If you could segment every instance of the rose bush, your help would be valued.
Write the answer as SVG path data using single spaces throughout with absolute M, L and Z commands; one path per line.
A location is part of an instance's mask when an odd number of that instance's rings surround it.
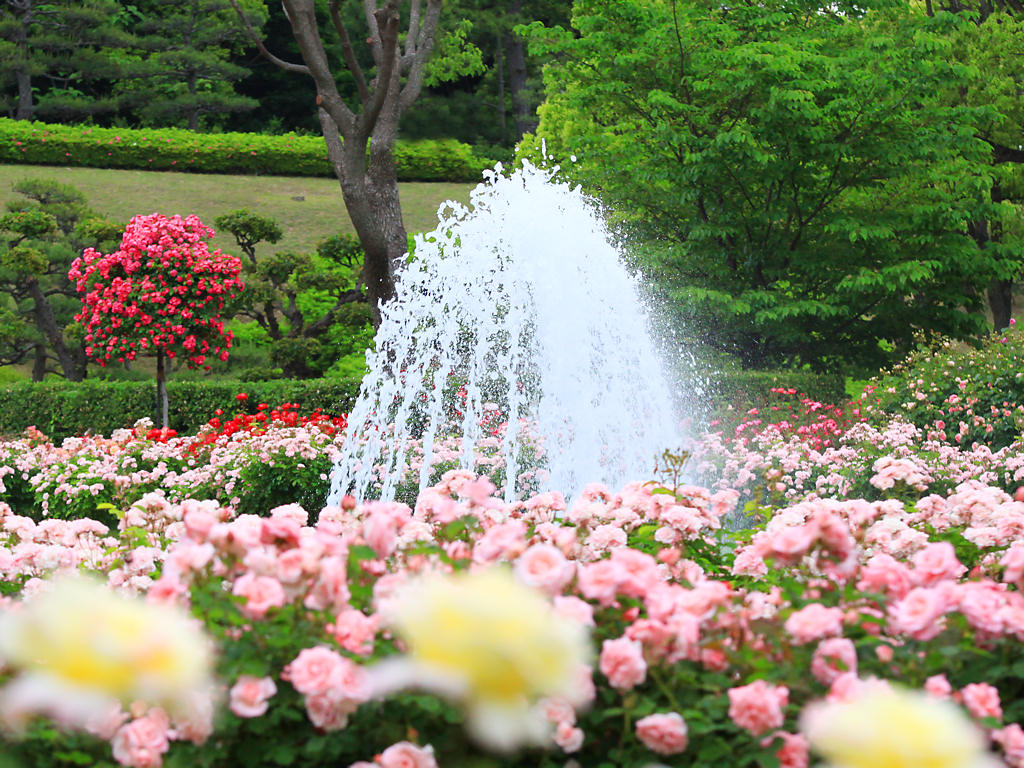
M 0 509 L 0 611 L 17 613 L 58 571 L 83 570 L 100 575 L 112 591 L 188 608 L 217 644 L 218 706 L 196 706 L 186 718 L 145 700 L 125 701 L 80 731 L 55 730 L 51 719 L 29 719 L 7 751 L 34 766 L 87 762 L 133 765 L 586 766 L 668 764 L 809 766 L 816 748 L 827 758 L 841 753 L 817 702 L 847 702 L 898 683 L 945 701 L 963 725 L 965 756 L 981 750 L 1014 766 L 1024 766 L 1021 643 L 1024 638 L 1024 494 L 1019 493 L 1022 445 L 965 447 L 897 420 L 881 428 L 858 422 L 815 444 L 804 433 L 766 428 L 706 436 L 690 471 L 714 484 L 634 483 L 618 490 L 591 485 L 570 502 L 554 491 L 507 504 L 492 479 L 440 465 L 441 479 L 411 503 L 344 500 L 339 508 L 280 504 L 255 515 L 241 509 L 244 462 L 265 466 L 288 455 L 304 464 L 340 445 L 336 425 L 288 423 L 283 409 L 266 409 L 265 420 L 216 421 L 203 434 L 154 440 L 145 429 L 54 446 L 36 433 L 2 445 L 1 480 L 27 476 L 34 496 L 12 496 Z M 578 675 L 547 695 L 529 654 L 512 645 L 502 652 L 519 660 L 494 677 L 478 662 L 492 645 L 448 654 L 447 647 L 411 646 L 409 588 L 427 575 L 504 573 L 589 637 L 590 652 Z M 494 621 L 490 601 L 473 599 L 437 608 L 440 623 Z M 490 588 L 510 620 L 534 626 L 533 609 Z M 13 664 L 1 672 L 8 694 L 26 672 Z M 112 507 L 106 524 L 87 515 L 100 497 Z M 504 725 L 516 738 L 504 744 L 487 736 Z M 744 496 L 750 524 L 738 527 Z

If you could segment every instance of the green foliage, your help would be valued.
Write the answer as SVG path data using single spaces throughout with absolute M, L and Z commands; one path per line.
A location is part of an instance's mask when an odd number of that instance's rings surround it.
M 239 209 L 216 219 L 216 227 L 231 233 L 247 258 L 243 263 L 246 287 L 239 316 L 253 320 L 261 331 L 260 340 L 269 345 L 269 360 L 288 377 L 311 378 L 322 376 L 340 356 L 362 355 L 372 338 L 371 318 L 362 290 L 357 287 L 365 253 L 357 237 L 340 233 L 318 244 L 316 255 L 280 251 L 270 255 L 257 255 L 256 246 L 264 240 L 276 244 L 283 233 L 274 219 Z M 362 304 L 362 309 L 352 308 L 355 303 Z
M 333 169 L 327 158 L 322 138 L 292 134 L 272 136 L 239 133 L 199 134 L 179 129 L 157 129 L 139 130 L 57 125 L 0 118 L 0 162 L 107 168 L 126 168 L 216 173 L 304 176 L 333 176 Z M 399 181 L 475 181 L 492 162 L 474 155 L 469 146 L 453 140 L 398 141 L 394 151 Z
M 845 379 L 837 373 L 818 373 L 810 371 L 776 370 L 735 370 L 721 373 L 704 383 L 710 404 L 710 414 L 720 418 L 729 414 L 741 414 L 753 408 L 762 408 L 779 398 L 770 391 L 774 388 L 793 389 L 808 396 L 812 400 L 824 403 L 839 403 L 845 400 Z
M 0 387 L 0 434 L 20 434 L 30 425 L 57 440 L 86 433 L 108 434 L 115 429 L 131 426 L 136 420 L 155 417 L 156 404 L 151 381 L 107 382 L 88 380 L 79 383 L 53 382 L 17 382 Z M 336 414 L 347 413 L 358 392 L 359 380 L 320 379 L 301 381 L 294 380 L 235 382 L 168 381 L 167 387 L 170 403 L 170 426 L 180 432 L 196 432 L 218 408 L 227 413 L 234 413 L 240 408 L 234 396 L 241 392 L 247 393 L 249 403 L 266 403 L 272 406 L 288 402 L 298 403 L 304 412 L 319 408 L 325 413 Z
M 988 337 L 977 348 L 946 341 L 922 348 L 872 381 L 863 395 L 864 412 L 879 422 L 896 414 L 927 432 L 941 432 L 966 448 L 977 441 L 995 450 L 1021 438 L 1024 421 L 1024 337 L 1012 327 L 1005 335 L 997 334 Z
M 547 70 L 548 98 L 538 132 L 556 158 L 579 157 L 564 173 L 600 194 L 623 230 L 641 242 L 634 254 L 639 264 L 660 283 L 701 340 L 740 357 L 748 367 L 795 363 L 826 370 L 849 364 L 867 370 L 908 351 L 922 328 L 963 339 L 984 331 L 981 295 L 992 277 L 1024 268 L 1020 254 L 979 247 L 967 233 L 968 224 L 993 214 L 991 150 L 976 134 L 996 113 L 989 105 L 957 103 L 957 90 L 973 83 L 978 71 L 952 58 L 955 41 L 971 21 L 945 12 L 931 17 L 907 3 L 876 3 L 822 13 L 818 7 L 777 1 L 733 8 L 702 1 L 581 0 L 574 5 L 573 31 L 530 27 L 534 49 L 564 58 Z

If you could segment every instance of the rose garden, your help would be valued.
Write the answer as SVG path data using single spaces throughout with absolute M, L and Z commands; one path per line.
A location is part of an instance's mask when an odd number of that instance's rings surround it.
M 363 0 L 134 0 L 9 0 L 0 11 L 0 449 L 0 768 L 665 768 L 1024 768 L 1024 342 L 1014 314 L 1024 268 L 1024 12 L 1019 0 L 705 3 L 700 0 Z

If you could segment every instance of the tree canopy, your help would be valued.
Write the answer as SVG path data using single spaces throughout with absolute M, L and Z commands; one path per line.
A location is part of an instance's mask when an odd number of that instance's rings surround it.
M 983 331 L 982 295 L 996 274 L 1022 271 L 1022 255 L 980 246 L 968 232 L 969 223 L 994 219 L 992 147 L 979 132 L 1000 119 L 999 104 L 957 98 L 978 79 L 978 68 L 954 55 L 971 18 L 899 2 L 828 6 L 784 0 L 725 6 L 700 0 L 576 0 L 571 30 L 531 26 L 532 48 L 561 60 L 549 67 L 538 135 L 557 159 L 579 158 L 565 171 L 601 197 L 644 269 L 655 277 L 701 340 L 738 355 L 749 366 L 786 362 L 824 368 L 847 362 L 871 367 L 908 348 L 920 332 L 965 337 Z

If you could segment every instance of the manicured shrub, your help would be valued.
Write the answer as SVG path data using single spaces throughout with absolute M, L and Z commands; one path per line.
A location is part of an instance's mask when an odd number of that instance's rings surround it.
M 185 171 L 189 172 L 331 177 L 333 173 L 322 137 L 288 134 L 271 136 L 241 133 L 202 134 L 180 129 L 112 129 L 86 126 L 68 126 L 0 118 L 0 162 L 106 168 Z M 491 167 L 493 161 L 475 155 L 470 146 L 453 139 L 399 141 L 394 152 L 399 181 L 478 181 L 484 169 Z
M 117 428 L 129 427 L 140 418 L 155 418 L 157 404 L 151 382 L 110 382 L 88 380 L 80 383 L 56 382 L 19 382 L 0 387 L 0 434 L 20 434 L 30 426 L 34 426 L 55 440 L 82 434 L 108 434 Z M 360 381 L 340 379 L 314 379 L 235 382 L 169 381 L 170 426 L 180 432 L 196 432 L 217 409 L 232 415 L 239 409 L 236 394 L 246 393 L 253 409 L 259 403 L 271 404 L 297 403 L 304 414 L 318 408 L 324 413 L 336 415 L 348 413 L 358 391 Z

